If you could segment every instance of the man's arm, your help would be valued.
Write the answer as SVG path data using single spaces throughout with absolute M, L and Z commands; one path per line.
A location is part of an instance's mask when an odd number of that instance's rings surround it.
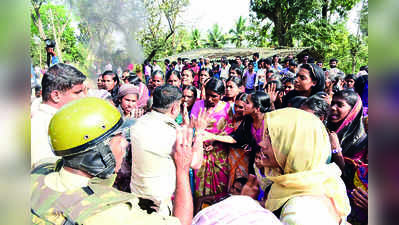
M 182 225 L 190 225 L 193 217 L 193 201 L 191 193 L 189 178 L 189 170 L 193 155 L 191 146 L 192 140 L 192 128 L 182 127 L 184 128 L 176 128 L 176 142 L 174 147 L 175 149 L 173 157 L 175 162 L 176 168 L 176 184 L 175 201 L 173 215 L 177 217 L 180 221 Z

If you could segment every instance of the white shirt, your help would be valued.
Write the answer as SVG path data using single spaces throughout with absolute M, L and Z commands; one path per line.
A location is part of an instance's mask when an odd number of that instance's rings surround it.
M 222 66 L 220 74 L 220 78 L 223 78 L 228 79 L 229 77 L 229 73 L 230 65 L 227 65 L 224 69 Z
M 177 64 L 175 68 L 177 71 L 182 72 L 182 68 L 185 66 L 182 64 Z
M 242 195 L 234 195 L 226 199 L 213 205 L 201 210 L 197 215 L 193 218 L 192 225 L 213 225 L 217 224 L 222 225 L 248 225 L 246 224 L 255 225 L 283 225 L 274 214 L 270 211 L 262 207 L 259 203 L 248 196 Z
M 48 127 L 51 119 L 57 111 L 57 109 L 49 105 L 41 103 L 37 109 L 32 109 L 31 128 L 31 164 L 32 168 L 38 164 L 42 162 L 55 162 L 60 157 L 55 156 L 51 148 L 50 141 L 49 143 Z
M 153 66 L 153 71 L 157 71 L 158 70 L 162 71 L 161 67 L 157 64 Z
M 169 214 L 168 206 L 171 210 L 171 198 L 175 190 L 176 182 L 176 170 L 172 155 L 173 148 L 176 138 L 176 132 L 175 127 L 179 126 L 172 118 L 156 111 L 153 111 L 141 117 L 137 121 L 131 128 L 132 158 L 132 167 L 131 192 L 139 195 L 151 197 L 161 202 L 159 214 Z

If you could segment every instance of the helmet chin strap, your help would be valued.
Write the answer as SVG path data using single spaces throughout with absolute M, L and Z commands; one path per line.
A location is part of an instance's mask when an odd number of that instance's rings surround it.
M 109 177 L 114 173 L 116 162 L 112 152 L 109 146 L 106 141 L 104 141 L 92 147 L 87 151 L 81 154 L 65 157 L 63 158 L 64 162 L 64 166 L 70 167 L 74 169 L 80 170 L 88 174 L 98 178 L 105 179 Z

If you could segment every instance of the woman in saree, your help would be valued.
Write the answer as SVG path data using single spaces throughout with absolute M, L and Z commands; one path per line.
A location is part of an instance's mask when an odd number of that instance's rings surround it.
M 249 155 L 248 174 L 256 174 L 253 166 L 255 159 L 255 153 L 259 147 L 258 143 L 260 142 L 262 137 L 263 123 L 264 117 L 266 113 L 271 111 L 271 103 L 270 98 L 268 94 L 264 92 L 257 91 L 253 93 L 248 95 L 247 100 L 244 111 L 244 117 L 238 128 L 230 135 L 214 134 L 208 134 L 206 137 L 207 140 L 233 144 L 233 147 L 238 147 L 244 149 L 250 149 Z
M 293 98 L 297 96 L 309 97 L 320 91 L 324 91 L 325 83 L 325 76 L 323 70 L 318 66 L 312 63 L 308 64 L 302 64 L 296 76 L 294 86 L 294 90 L 289 92 L 283 97 L 282 102 L 282 107 L 288 107 L 288 102 Z
M 343 90 L 334 94 L 330 109 L 330 113 L 327 125 L 328 129 L 336 133 L 340 141 L 343 156 L 356 160 L 360 160 L 363 162 L 367 162 L 367 151 L 368 137 L 365 131 L 363 121 L 363 113 L 362 100 L 356 92 L 349 90 Z
M 226 92 L 224 98 L 223 96 L 223 101 L 224 101 L 230 104 L 231 107 L 233 107 L 236 98 L 239 93 L 245 91 L 241 78 L 237 77 L 229 77 L 226 81 Z
M 295 225 L 304 224 L 315 224 L 334 225 L 346 223 L 346 218 L 351 210 L 344 184 L 340 177 L 341 171 L 335 163 L 326 164 L 331 154 L 331 148 L 327 131 L 321 121 L 314 115 L 298 109 L 292 108 L 285 108 L 265 114 L 263 134 L 262 140 L 260 144 L 265 174 L 270 174 L 267 178 L 273 182 L 266 199 L 265 208 L 275 213 L 283 224 Z
M 346 185 L 348 194 L 350 196 L 352 207 L 352 211 L 348 219 L 353 224 L 366 224 L 368 221 L 367 205 L 368 197 L 368 136 L 365 130 L 363 122 L 363 112 L 362 101 L 360 97 L 356 92 L 349 90 L 343 90 L 334 94 L 330 109 L 330 115 L 328 121 L 328 128 L 337 134 L 339 142 L 336 145 L 336 150 L 341 151 L 345 161 L 342 177 Z
M 230 146 L 229 154 L 228 159 L 230 171 L 229 174 L 228 191 L 230 191 L 234 182 L 238 178 L 243 177 L 248 178 L 248 172 L 249 154 L 248 149 L 238 147 Z M 234 107 L 229 110 L 232 115 L 233 119 L 233 127 L 234 131 L 236 131 L 244 118 L 244 114 L 245 106 L 247 102 L 248 94 L 241 92 L 235 97 Z
M 218 143 L 204 142 L 204 158 L 201 168 L 194 171 L 195 183 L 195 197 L 197 201 L 199 197 L 208 196 L 212 196 L 216 199 L 227 194 L 228 176 L 229 171 L 228 164 L 228 149 L 226 145 L 222 143 Z M 191 112 L 191 119 L 196 119 L 200 111 L 205 111 L 209 117 L 208 126 L 205 130 L 210 133 L 224 135 L 230 134 L 233 130 L 232 123 L 232 119 L 229 114 L 230 105 L 220 100 L 225 91 L 224 85 L 222 81 L 214 78 L 210 78 L 205 87 L 206 99 L 195 102 Z

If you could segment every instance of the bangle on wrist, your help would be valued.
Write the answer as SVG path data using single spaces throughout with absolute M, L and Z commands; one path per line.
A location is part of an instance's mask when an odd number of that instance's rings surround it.
M 342 148 L 341 147 L 337 147 L 337 148 L 332 149 L 332 153 L 335 154 L 341 152 L 342 152 Z

